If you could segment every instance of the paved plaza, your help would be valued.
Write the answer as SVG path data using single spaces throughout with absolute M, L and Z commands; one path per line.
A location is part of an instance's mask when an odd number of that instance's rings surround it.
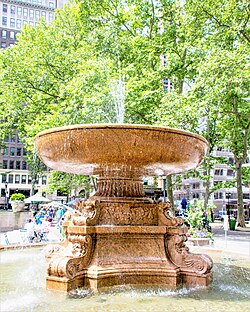
M 214 235 L 214 242 L 207 246 L 190 246 L 189 244 L 190 251 L 195 252 L 199 252 L 206 253 L 206 251 L 211 252 L 220 252 L 225 254 L 225 256 L 233 255 L 237 255 L 238 257 L 242 257 L 250 259 L 250 226 L 248 223 L 246 228 L 242 229 L 238 228 L 234 231 L 229 230 L 225 233 L 222 223 L 212 223 L 212 231 Z

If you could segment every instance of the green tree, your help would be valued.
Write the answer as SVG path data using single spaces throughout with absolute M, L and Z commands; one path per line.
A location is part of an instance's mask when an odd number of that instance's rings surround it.
M 225 0 L 221 2 L 210 0 L 205 3 L 197 0 L 183 1 L 162 0 L 156 1 L 134 0 L 120 1 L 96 0 L 75 2 L 57 12 L 55 21 L 48 25 L 42 22 L 36 29 L 26 26 L 23 30 L 16 45 L 10 49 L 1 51 L 0 96 L 2 111 L 2 122 L 0 126 L 2 133 L 11 129 L 18 129 L 26 144 L 33 148 L 30 140 L 38 131 L 57 126 L 80 123 L 111 122 L 116 121 L 114 94 L 119 82 L 125 83 L 121 102 L 126 106 L 125 122 L 155 124 L 181 128 L 205 135 L 210 144 L 208 158 L 206 159 L 207 193 L 209 195 L 209 172 L 212 162 L 210 155 L 214 145 L 225 135 L 216 129 L 223 129 L 229 124 L 223 124 L 225 116 L 229 116 L 225 100 L 229 95 L 221 82 L 230 78 L 233 73 L 241 86 L 240 96 L 246 96 L 246 85 L 242 86 L 248 82 L 247 64 L 244 58 L 250 50 L 246 45 L 249 41 L 249 5 L 247 1 Z M 226 66 L 220 66 L 219 56 L 229 60 L 236 70 L 230 72 Z M 169 80 L 175 88 L 169 93 L 162 87 L 165 79 Z M 234 65 L 230 59 L 234 50 L 239 54 L 234 56 L 237 60 Z M 245 64 L 244 77 L 240 74 L 240 70 Z M 189 85 L 190 91 L 185 93 L 185 85 Z M 220 83 L 215 78 L 217 74 L 218 67 Z M 169 175 L 169 187 L 170 189 L 173 183 Z M 204 129 L 199 125 L 204 118 Z M 232 136 L 227 136 L 228 142 L 232 142 Z M 216 111 L 220 106 L 220 114 Z M 248 129 L 244 123 L 243 129 Z
M 81 175 L 75 175 L 63 172 L 60 172 L 53 170 L 50 175 L 49 181 L 48 192 L 52 193 L 55 191 L 59 191 L 65 195 L 67 196 L 67 202 L 72 194 L 72 190 L 74 194 L 76 197 L 76 191 L 78 187 L 83 187 L 85 191 L 85 195 L 89 194 L 91 190 L 91 181 L 90 177 Z

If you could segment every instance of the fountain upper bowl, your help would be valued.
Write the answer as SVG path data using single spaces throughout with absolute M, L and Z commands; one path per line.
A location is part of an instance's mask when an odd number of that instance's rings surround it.
M 208 142 L 202 137 L 198 135 L 187 131 L 163 127 L 132 124 L 82 124 L 77 125 L 54 128 L 38 133 L 35 138 L 35 146 L 39 156 L 44 163 L 49 167 L 59 171 L 77 174 L 94 175 L 121 175 L 121 170 L 123 175 L 134 176 L 159 175 L 164 175 L 181 172 L 196 168 L 202 161 L 206 153 L 208 146 Z

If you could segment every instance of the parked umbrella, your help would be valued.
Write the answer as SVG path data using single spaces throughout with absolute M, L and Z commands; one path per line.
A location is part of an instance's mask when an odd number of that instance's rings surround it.
M 51 202 L 51 200 L 47 198 L 37 194 L 34 195 L 30 197 L 25 199 L 24 202 L 28 204 L 29 203 L 46 203 Z

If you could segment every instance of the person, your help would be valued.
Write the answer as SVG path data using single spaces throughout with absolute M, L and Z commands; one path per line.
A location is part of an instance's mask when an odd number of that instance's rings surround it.
M 183 198 L 181 202 L 182 212 L 185 213 L 187 206 L 187 202 L 186 198 Z
M 59 207 L 57 211 L 56 212 L 57 223 L 59 223 L 61 219 L 64 214 L 65 210 L 64 212 L 63 208 Z
M 54 210 L 51 208 L 47 213 L 48 219 L 51 223 L 52 222 L 54 218 Z
M 48 217 L 46 215 L 42 220 L 42 222 L 40 226 L 39 225 L 39 229 L 40 233 L 39 232 L 40 240 L 43 241 L 47 241 L 47 236 L 50 230 L 51 225 L 52 227 L 52 222 L 50 222 Z
M 24 228 L 25 228 L 27 232 L 26 231 L 27 238 L 30 243 L 34 241 L 33 240 L 35 236 L 35 225 L 32 219 L 29 219 L 27 223 L 25 224 Z

